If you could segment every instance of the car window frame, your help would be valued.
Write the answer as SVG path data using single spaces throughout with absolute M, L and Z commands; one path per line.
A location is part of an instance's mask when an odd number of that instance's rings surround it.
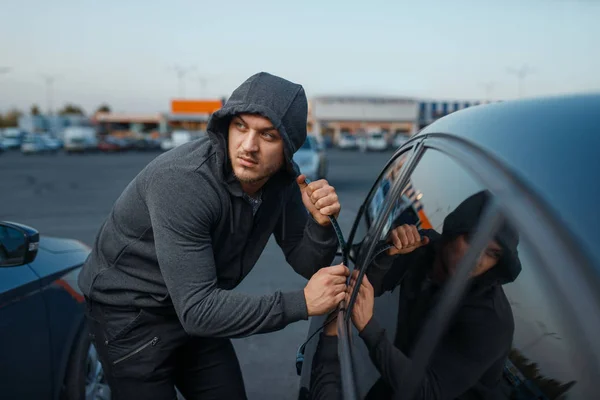
M 454 161 L 474 179 L 493 194 L 493 200 L 487 207 L 478 225 L 478 234 L 474 236 L 473 242 L 469 251 L 460 263 L 458 271 L 468 271 L 489 240 L 505 218 L 520 232 L 521 238 L 529 243 L 534 256 L 544 265 L 553 283 L 553 288 L 571 310 L 589 309 L 600 302 L 600 286 L 593 262 L 576 242 L 572 235 L 565 231 L 548 205 L 540 198 L 505 165 L 484 149 L 466 140 L 448 133 L 431 133 L 421 136 L 417 143 L 422 150 L 413 153 L 406 162 L 411 168 L 402 167 L 399 178 L 394 185 L 403 187 L 426 151 L 432 150 L 440 152 Z M 408 393 L 415 390 L 419 383 L 443 328 L 447 327 L 444 314 L 450 314 L 457 306 L 458 300 L 455 304 L 438 306 L 433 310 L 434 316 L 423 328 L 424 333 L 415 346 L 414 356 L 420 356 L 425 347 L 425 357 L 413 359 L 413 368 L 409 377 Z M 584 320 L 577 313 L 567 315 L 569 324 L 575 324 L 580 337 L 586 338 L 583 346 L 590 346 L 600 324 L 600 316 L 597 312 Z M 406 143 L 388 163 L 361 207 L 353 225 L 352 238 L 359 221 L 383 174 L 410 143 Z M 347 330 L 343 335 L 348 338 L 351 334 L 350 316 L 354 303 L 351 299 L 344 316 L 345 322 L 338 326 Z M 461 280 L 453 279 L 457 284 L 446 289 L 450 294 L 465 289 L 467 278 Z M 569 296 L 564 285 L 565 279 L 572 284 L 568 286 L 581 288 L 577 297 Z M 347 369 L 343 364 L 353 362 L 350 354 L 339 358 L 342 370 Z M 360 286 L 365 268 L 355 265 L 361 269 L 355 292 Z M 600 362 L 596 359 L 595 367 L 600 375 Z M 381 231 L 374 231 L 372 237 L 379 237 Z M 367 257 L 356 262 L 369 262 Z M 571 265 L 575 268 L 560 268 L 565 265 Z M 383 213 L 391 208 L 388 203 Z M 432 336 L 427 335 L 427 331 L 433 331 Z M 341 345 L 339 351 L 345 351 Z M 379 224 L 378 228 L 382 229 L 383 225 Z M 436 330 L 431 327 L 437 324 Z M 355 397 L 359 394 L 355 389 Z
M 365 214 L 368 204 L 372 201 L 382 179 L 387 171 L 398 159 L 408 153 L 408 157 L 398 174 L 397 182 L 403 179 L 408 171 L 412 171 L 413 170 L 408 168 L 416 161 L 417 152 L 422 140 L 411 140 L 407 142 L 394 153 L 394 154 L 382 169 L 360 207 L 355 218 L 348 237 L 347 244 L 348 249 L 350 250 L 354 244 L 356 233 L 361 220 Z M 356 264 L 357 260 L 351 257 L 349 258 Z M 394 186 L 393 184 L 390 189 L 390 193 Z M 373 222 L 376 224 L 377 220 Z M 361 241 L 365 239 L 364 237 Z

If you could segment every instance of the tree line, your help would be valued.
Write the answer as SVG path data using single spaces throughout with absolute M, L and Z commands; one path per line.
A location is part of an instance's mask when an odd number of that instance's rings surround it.
M 0 113 L 0 127 L 10 127 L 17 126 L 19 117 L 23 115 L 23 111 L 16 108 L 13 108 L 4 113 Z M 79 115 L 83 116 L 86 115 L 85 111 L 81 106 L 69 103 L 57 111 L 57 115 Z M 42 112 L 37 104 L 33 104 L 28 112 L 32 115 L 42 115 Z M 96 112 L 111 112 L 110 106 L 106 104 L 101 104 L 96 110 Z

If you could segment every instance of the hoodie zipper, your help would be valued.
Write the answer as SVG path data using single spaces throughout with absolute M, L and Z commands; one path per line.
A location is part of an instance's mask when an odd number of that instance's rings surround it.
M 131 352 L 119 358 L 111 364 L 116 365 L 120 363 L 137 354 L 143 350 L 150 346 L 155 346 L 158 341 L 158 337 L 155 337 L 150 341 L 137 348 Z

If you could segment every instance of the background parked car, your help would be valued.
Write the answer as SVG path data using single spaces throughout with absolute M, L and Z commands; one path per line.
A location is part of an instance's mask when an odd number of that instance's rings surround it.
M 67 127 L 64 132 L 64 149 L 66 153 L 83 153 L 85 152 L 96 151 L 98 146 L 98 141 L 95 129 L 90 127 Z
M 366 147 L 368 151 L 383 151 L 388 148 L 388 144 L 384 134 L 382 133 L 369 133 L 366 137 Z
M 47 147 L 48 147 L 53 150 L 57 151 L 63 147 L 63 143 L 61 140 L 49 133 L 41 133 L 40 135 L 44 141 Z
M 27 134 L 24 138 L 21 145 L 21 152 L 26 155 L 34 154 L 51 153 L 55 153 L 59 150 L 56 147 L 52 147 L 50 143 L 46 140 L 39 134 Z
M 4 149 L 9 150 L 19 150 L 21 146 L 24 137 L 26 133 L 22 130 L 18 128 L 5 128 L 2 133 L 2 137 L 0 139 L 2 142 Z
M 338 148 L 342 149 L 343 150 L 352 150 L 357 148 L 358 146 L 357 142 L 356 137 L 351 134 L 347 133 L 342 133 L 340 138 L 338 142 Z
M 126 151 L 129 147 L 128 143 L 122 139 L 108 136 L 99 141 L 98 148 L 101 152 L 110 153 Z
M 171 135 L 170 139 L 164 139 L 161 144 L 161 150 L 166 151 L 188 142 L 192 140 L 192 136 L 190 132 L 181 130 L 177 131 L 173 131 Z
M 600 327 L 600 238 L 597 228 L 600 224 L 597 202 L 600 197 L 600 188 L 593 184 L 600 167 L 597 151 L 600 146 L 599 116 L 600 96 L 590 95 L 506 102 L 470 108 L 439 119 L 403 145 L 384 168 L 361 207 L 347 242 L 352 249 L 350 263 L 354 269 L 365 272 L 381 238 L 385 239 L 395 224 L 409 216 L 421 229 L 432 229 L 441 234 L 447 215 L 473 193 L 487 190 L 492 196 L 475 234 L 469 238 L 471 246 L 458 270 L 437 302 L 424 316 L 426 321 L 414 339 L 410 354 L 411 369 L 406 372 L 406 380 L 396 390 L 408 399 L 423 383 L 435 381 L 431 367 L 437 344 L 460 308 L 470 272 L 479 255 L 505 222 L 519 233 L 518 255 L 523 269 L 515 281 L 502 286 L 514 318 L 514 334 L 512 348 L 504 366 L 504 375 L 495 398 L 517 399 L 596 398 L 600 376 L 600 342 L 597 338 Z M 338 351 L 344 399 L 362 399 L 380 376 L 362 340 L 348 321 L 346 311 L 338 314 Z M 374 317 L 386 331 L 387 339 L 394 342 L 398 327 L 399 289 L 375 298 Z M 317 336 L 307 344 L 302 370 L 300 399 L 308 398 L 312 357 L 319 340 Z M 311 319 L 309 336 L 322 327 L 325 317 Z M 571 140 L 565 142 L 563 132 L 571 132 Z M 354 306 L 352 302 L 346 306 L 349 314 Z
M 102 369 L 90 340 L 84 318 L 84 299 L 77 286 L 77 279 L 80 269 L 90 250 L 87 246 L 75 240 L 41 237 L 35 229 L 15 223 L 0 222 L 0 354 L 1 398 L 25 400 L 50 399 L 81 400 L 110 400 L 110 391 L 104 380 Z
M 319 144 L 318 140 L 313 136 L 308 136 L 302 147 L 294 154 L 293 158 L 300 168 L 300 171 L 307 176 L 307 178 L 313 181 L 326 178 L 328 165 L 326 152 L 323 146 Z

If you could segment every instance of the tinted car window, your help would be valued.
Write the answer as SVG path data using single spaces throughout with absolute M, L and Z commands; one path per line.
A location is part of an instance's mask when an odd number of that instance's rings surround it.
M 582 345 L 574 326 L 564 319 L 573 310 L 566 310 L 560 300 L 547 282 L 544 267 L 537 260 L 531 245 L 524 241 L 519 247 L 519 255 L 523 268 L 518 280 L 504 287 L 513 310 L 515 327 L 514 342 L 505 370 L 505 382 L 507 387 L 504 391 L 505 398 L 591 399 L 596 397 L 598 383 L 595 376 L 591 376 L 593 357 Z
M 466 171 L 459 163 L 443 153 L 433 150 L 427 150 L 415 167 L 406 186 L 401 188 L 399 196 L 392 199 L 384 179 L 379 184 L 379 198 L 376 192 L 365 216 L 364 226 L 380 218 L 384 220 L 383 230 L 379 232 L 369 232 L 381 242 L 389 240 L 391 231 L 405 224 L 414 225 L 421 235 L 430 238 L 429 243 L 409 254 L 398 256 L 388 269 L 378 269 L 379 261 L 388 256 L 383 254 L 367 267 L 367 275 L 375 288 L 376 295 L 382 294 L 375 299 L 374 318 L 386 331 L 387 339 L 408 356 L 425 357 L 425 366 L 436 361 L 436 355 L 414 354 L 422 332 L 442 299 L 442 291 L 452 279 L 453 270 L 449 271 L 443 283 L 430 284 L 433 279 L 433 266 L 436 254 L 441 253 L 443 237 L 456 238 L 460 236 L 468 249 L 473 231 L 491 200 L 491 194 Z M 379 390 L 376 386 L 381 375 L 370 358 L 363 341 L 357 338 L 352 342 L 356 348 L 353 354 L 353 363 L 356 373 L 361 397 L 373 390 Z M 456 252 L 446 256 L 446 264 L 451 265 L 450 269 L 456 268 L 465 253 Z M 448 338 L 441 338 L 447 346 L 460 348 L 465 344 L 458 340 L 454 342 Z M 382 214 L 385 204 L 390 204 L 390 212 L 386 215 Z M 422 285 L 430 285 L 427 294 L 420 293 Z M 379 398 L 378 392 L 371 392 L 368 398 Z M 507 354 L 511 346 L 505 344 L 503 350 Z M 372 254 L 360 259 L 366 262 Z M 462 363 L 461 359 L 449 362 Z M 411 377 L 417 380 L 424 377 Z M 480 351 L 476 348 L 472 353 Z M 480 203 L 481 198 L 487 199 Z M 403 280 L 410 278 L 410 282 Z
M 383 206 L 389 199 L 390 190 L 394 183 L 399 179 L 402 167 L 405 165 L 410 155 L 409 151 L 399 156 L 388 165 L 375 184 L 365 204 L 363 212 L 357 221 L 356 229 L 350 236 L 353 246 L 353 258 L 355 261 L 359 250 L 367 243 L 363 243 L 365 238 L 371 231 L 372 235 L 377 219 L 381 214 Z

